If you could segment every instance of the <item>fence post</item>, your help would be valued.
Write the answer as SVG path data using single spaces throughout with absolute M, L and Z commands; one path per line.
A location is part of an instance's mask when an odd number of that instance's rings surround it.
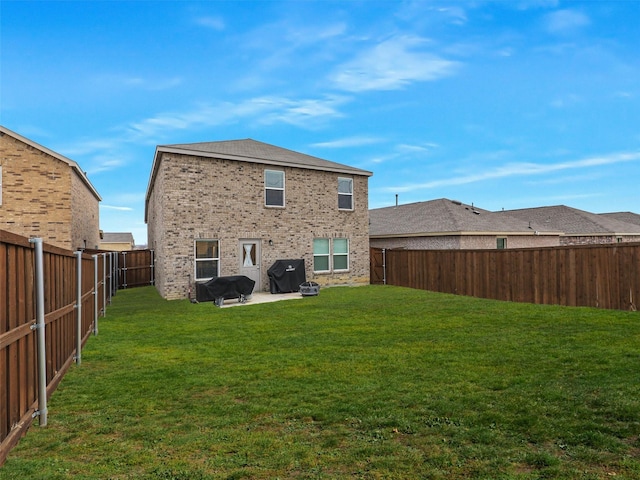
M 107 287 L 106 283 L 107 262 L 106 258 L 107 254 L 103 252 L 102 257 L 103 255 L 103 316 L 106 317 L 106 307 L 107 303 L 106 302 L 107 298 L 106 291 Z
M 114 256 L 114 252 L 110 252 L 109 255 L 109 269 L 110 273 L 109 280 L 110 278 L 109 285 L 109 304 L 111 304 L 112 298 L 114 294 L 113 285 L 114 287 L 114 278 L 113 280 L 114 272 L 114 262 L 113 260 Z
M 123 280 L 122 285 L 125 290 L 127 287 L 127 282 L 126 275 L 127 271 L 126 264 L 126 258 L 127 252 L 125 251 L 122 252 L 123 258 L 123 266 L 121 270 L 122 270 L 123 274 Z
M 32 326 L 37 332 L 38 382 L 38 410 L 33 414 L 39 417 L 39 425 L 43 427 L 47 425 L 47 391 L 46 358 L 45 327 L 44 297 L 43 246 L 43 242 L 42 238 L 33 238 L 28 241 L 35 244 L 35 266 L 36 308 L 36 325 Z
M 93 330 L 94 336 L 98 334 L 98 319 L 99 315 L 98 304 L 98 254 L 93 254 L 92 257 L 94 261 L 94 289 L 93 293 L 94 297 L 94 328 Z
M 82 251 L 76 251 L 75 254 L 77 261 L 76 269 L 77 273 L 76 276 L 77 280 L 76 297 L 76 355 L 75 360 L 77 365 L 81 364 L 82 333 Z
M 383 285 L 386 285 L 386 250 L 384 247 L 382 250 L 382 257 L 383 277 Z
M 154 250 L 152 249 L 150 250 L 151 256 L 150 275 L 150 283 L 151 285 L 155 285 L 155 270 L 154 272 L 155 263 Z

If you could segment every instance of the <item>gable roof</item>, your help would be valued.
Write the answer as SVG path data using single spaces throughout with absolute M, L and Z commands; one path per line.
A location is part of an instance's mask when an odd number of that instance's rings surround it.
M 76 162 L 35 142 L 20 135 L 1 125 L 0 126 L 0 136 L 6 134 L 19 141 L 45 153 L 70 166 L 72 170 L 76 173 L 81 180 L 95 197 L 98 201 L 102 201 L 102 199 L 95 188 L 91 183 L 85 173 Z
M 558 231 L 547 228 L 515 218 L 504 215 L 500 212 L 492 212 L 456 201 L 443 198 L 435 200 L 374 209 L 369 211 L 370 224 L 370 237 L 379 238 L 403 236 L 426 236 L 482 234 L 487 235 L 514 233 L 529 235 L 539 234 L 558 235 Z
M 564 232 L 564 235 L 571 236 L 620 235 L 640 235 L 640 224 L 635 224 L 624 222 L 610 216 L 596 214 L 563 205 L 551 206 L 503 211 L 504 214 L 518 218 L 522 220 L 534 222 L 547 228 L 556 229 Z
M 161 159 L 161 153 L 173 153 L 187 155 L 194 155 L 207 158 L 231 160 L 284 167 L 300 168 L 353 175 L 372 176 L 372 172 L 311 156 L 251 139 L 233 140 L 184 144 L 162 145 L 157 146 L 150 175 L 145 202 L 145 221 L 147 217 L 147 212 L 149 197 Z
M 346 165 L 330 161 L 251 139 L 235 140 L 183 144 L 163 145 L 157 146 L 154 164 L 159 152 L 165 152 L 194 155 L 211 158 L 217 158 L 289 167 L 303 168 L 349 174 L 371 176 L 372 172 L 367 171 Z
M 610 213 L 603 213 L 598 215 L 610 218 L 632 224 L 636 225 L 640 225 L 640 215 L 632 212 L 612 212 Z
M 132 233 L 126 232 L 103 232 L 103 237 L 100 243 L 123 243 L 134 244 L 134 239 Z

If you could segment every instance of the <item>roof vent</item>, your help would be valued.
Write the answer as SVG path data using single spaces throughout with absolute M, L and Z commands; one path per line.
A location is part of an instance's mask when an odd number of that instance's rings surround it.
M 452 203 L 458 205 L 462 205 L 462 202 L 458 200 L 451 200 Z

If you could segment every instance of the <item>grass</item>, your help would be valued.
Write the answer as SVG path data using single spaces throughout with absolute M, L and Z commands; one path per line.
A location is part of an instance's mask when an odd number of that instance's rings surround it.
M 365 479 L 420 478 L 564 479 L 640 478 L 640 315 L 636 313 L 498 302 L 386 286 L 323 289 L 318 297 L 226 309 L 183 301 L 163 302 L 152 287 L 120 291 L 100 323 L 100 335 L 91 339 L 84 350 L 82 366 L 73 366 L 49 402 L 49 426 L 41 429 L 35 424 L 0 469 L 0 478 L 61 479 L 122 479 L 361 478 Z

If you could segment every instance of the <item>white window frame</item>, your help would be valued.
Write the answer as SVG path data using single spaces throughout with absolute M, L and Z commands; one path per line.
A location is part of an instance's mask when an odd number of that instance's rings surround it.
M 220 276 L 220 242 L 218 239 L 202 238 L 196 238 L 194 241 L 194 277 L 195 281 L 206 281 Z M 200 242 L 217 242 L 217 257 L 204 257 L 198 258 L 198 251 L 197 244 Z M 210 262 L 212 261 L 216 262 L 216 277 L 198 277 L 198 263 L 203 262 Z
M 499 249 L 507 249 L 507 237 L 496 237 L 496 248 Z M 499 245 L 502 243 L 502 246 Z
M 354 185 L 353 178 L 345 177 L 338 177 L 338 210 L 353 211 L 354 209 L 354 198 L 353 191 Z M 340 207 L 340 201 L 341 197 L 346 197 L 350 198 L 350 207 L 348 208 Z M 344 181 L 348 181 L 350 186 L 350 192 L 341 192 L 340 190 L 341 182 L 346 182 Z
M 276 170 L 264 169 L 264 201 L 265 207 L 274 208 L 285 208 L 285 180 L 285 172 L 281 170 Z M 268 186 L 267 181 L 267 177 L 269 173 L 276 173 L 282 175 L 282 187 L 274 187 Z M 282 204 L 269 204 L 267 200 L 268 195 L 267 194 L 268 191 L 282 191 Z
M 336 272 L 348 272 L 350 269 L 350 242 L 348 238 L 342 237 L 337 238 L 319 237 L 315 237 L 313 240 L 313 272 L 316 273 L 323 274 Z M 319 257 L 326 258 L 327 270 L 316 270 L 316 258 Z M 319 240 L 326 242 L 328 252 L 316 253 L 316 241 Z M 336 263 L 335 258 L 339 256 L 342 257 L 346 257 L 346 268 L 342 268 L 338 269 L 334 267 Z M 336 240 L 344 240 L 346 243 L 346 252 L 336 252 Z
M 350 243 L 348 238 L 334 238 L 331 243 L 332 245 L 332 256 L 331 258 L 333 271 L 338 272 L 344 272 L 349 271 L 350 265 L 350 248 L 349 243 Z M 335 260 L 337 256 L 342 257 L 346 257 L 346 268 L 341 268 L 339 269 L 335 268 L 336 261 Z M 342 252 L 336 253 L 336 240 L 344 240 L 346 243 L 346 252 Z
M 331 242 L 329 238 L 319 237 L 313 238 L 313 269 L 314 273 L 331 273 Z M 322 257 L 327 259 L 327 270 L 316 270 L 316 257 Z M 316 253 L 316 241 L 319 240 L 326 241 L 327 245 L 327 249 L 326 253 Z

